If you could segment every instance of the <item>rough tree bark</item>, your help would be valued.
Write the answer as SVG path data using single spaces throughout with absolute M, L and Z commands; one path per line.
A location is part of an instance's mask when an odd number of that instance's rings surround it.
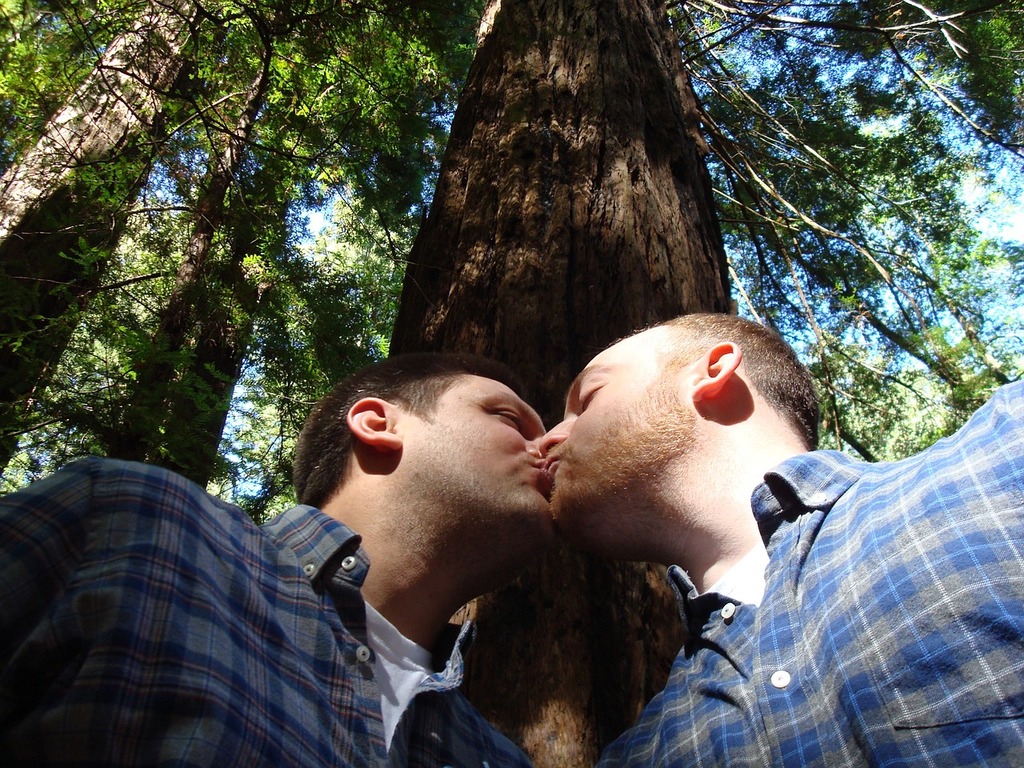
M 48 380 L 47 372 L 56 364 L 74 329 L 76 313 L 100 283 L 107 256 L 116 244 L 128 208 L 149 168 L 145 137 L 158 134 L 163 95 L 181 68 L 180 55 L 196 8 L 184 0 L 154 0 L 132 28 L 109 43 L 94 69 L 61 110 L 49 120 L 39 141 L 0 177 L 0 275 L 3 279 L 3 308 L 0 319 L 0 466 L 5 465 L 13 442 L 7 434 L 17 427 L 24 400 Z
M 412 249 L 391 350 L 395 353 L 424 349 L 473 351 L 506 361 L 520 373 L 529 396 L 549 424 L 560 420 L 565 387 L 591 355 L 630 330 L 685 312 L 730 310 L 728 278 L 698 123 L 696 103 L 661 2 L 650 1 L 506 0 L 480 44 L 454 122 L 431 212 Z M 630 724 L 663 681 L 681 641 L 674 606 L 656 569 L 638 565 L 612 564 L 560 550 L 544 558 L 515 584 L 475 603 L 468 611 L 480 622 L 480 639 L 469 658 L 467 692 L 483 713 L 526 748 L 540 767 L 592 765 L 601 747 Z

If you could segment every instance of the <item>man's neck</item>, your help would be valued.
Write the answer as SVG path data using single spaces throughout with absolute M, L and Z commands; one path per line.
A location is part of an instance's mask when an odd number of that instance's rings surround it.
M 443 565 L 445 561 L 435 556 L 441 548 L 419 524 L 427 515 L 423 509 L 412 509 L 384 494 L 362 492 L 358 484 L 345 488 L 325 505 L 323 511 L 341 521 L 362 537 L 361 543 L 371 563 L 362 591 L 364 599 L 371 604 L 406 637 L 424 648 L 432 648 L 451 616 L 465 602 Z M 403 518 L 397 519 L 395 510 L 403 510 Z
M 434 648 L 441 633 L 447 625 L 450 618 L 463 603 L 445 599 L 445 590 L 439 583 L 431 583 L 430 578 L 411 579 L 382 568 L 374 575 L 372 550 L 367 549 L 371 562 L 371 568 L 363 588 L 364 599 L 371 604 L 404 636 L 418 645 L 429 650 Z M 415 563 L 409 563 L 403 571 L 417 569 Z
M 779 463 L 801 451 L 789 440 L 733 429 L 727 435 L 727 439 L 702 445 L 700 459 L 688 461 L 686 472 L 680 477 L 677 492 L 686 529 L 678 564 L 686 570 L 700 592 L 706 591 L 757 546 L 763 546 L 759 530 L 750 505 L 751 496 L 755 488 L 763 482 L 764 475 Z

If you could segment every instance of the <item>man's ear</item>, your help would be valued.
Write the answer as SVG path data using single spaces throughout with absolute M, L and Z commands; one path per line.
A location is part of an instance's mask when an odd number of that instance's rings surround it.
M 742 359 L 742 352 L 739 346 L 733 342 L 717 342 L 695 364 L 696 379 L 692 388 L 692 397 L 695 402 L 714 398 L 718 396 L 735 373 Z
M 349 409 L 347 416 L 347 424 L 356 441 L 382 453 L 398 451 L 402 449 L 402 439 L 394 430 L 398 409 L 394 404 L 379 398 L 367 397 L 359 400 Z

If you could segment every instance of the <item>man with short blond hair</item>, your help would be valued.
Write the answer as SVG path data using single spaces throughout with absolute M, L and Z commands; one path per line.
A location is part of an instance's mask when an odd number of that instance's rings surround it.
M 1004 386 L 957 434 L 906 460 L 867 465 L 835 451 L 815 451 L 817 412 L 810 375 L 773 331 L 733 316 L 697 315 L 662 324 L 625 339 L 596 356 L 569 388 L 564 419 L 542 441 L 556 485 L 551 503 L 557 526 L 571 544 L 612 557 L 665 563 L 689 633 L 664 690 L 647 705 L 637 724 L 604 750 L 601 766 L 797 765 L 1024 765 L 1024 396 L 1024 384 Z

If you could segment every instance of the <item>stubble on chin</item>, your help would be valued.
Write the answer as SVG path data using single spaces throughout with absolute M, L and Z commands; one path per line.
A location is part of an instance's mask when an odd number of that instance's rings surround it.
M 655 397 L 593 440 L 591 449 L 582 454 L 570 444 L 562 445 L 551 506 L 553 519 L 560 534 L 570 545 L 583 550 L 613 556 L 617 554 L 624 539 L 646 526 L 637 517 L 640 512 L 662 503 L 666 473 L 670 463 L 694 449 L 694 416 L 673 400 L 667 403 Z

